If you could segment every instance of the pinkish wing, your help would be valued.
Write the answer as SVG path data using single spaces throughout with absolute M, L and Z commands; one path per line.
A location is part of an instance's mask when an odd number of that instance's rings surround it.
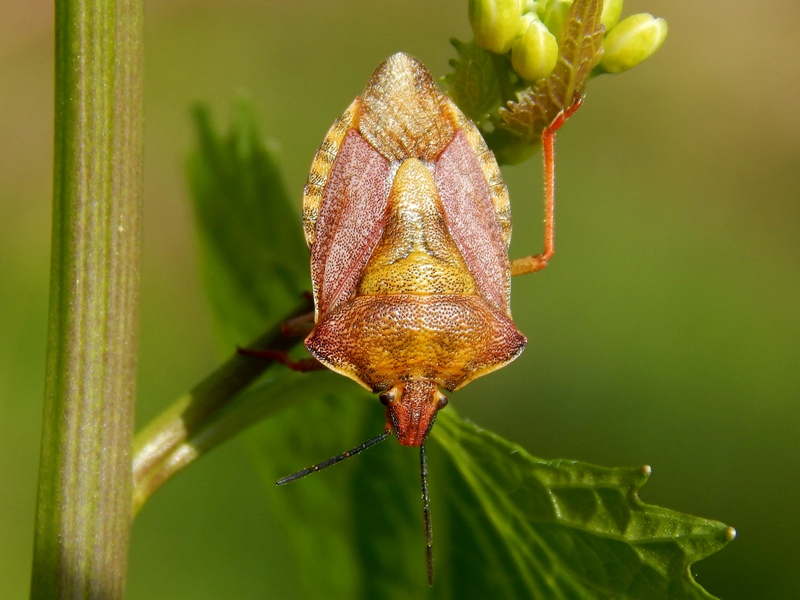
M 351 297 L 374 248 L 380 239 L 383 229 L 383 218 L 390 190 L 388 162 L 353 129 L 347 135 L 337 155 L 325 188 L 318 218 L 315 228 L 315 240 L 311 251 L 312 277 L 317 303 L 317 315 L 323 315 Z
M 500 310 L 509 315 L 508 294 L 510 283 L 509 261 L 501 229 L 483 172 L 463 130 L 460 130 L 435 162 L 434 176 L 451 234 L 477 284 L 480 294 Z

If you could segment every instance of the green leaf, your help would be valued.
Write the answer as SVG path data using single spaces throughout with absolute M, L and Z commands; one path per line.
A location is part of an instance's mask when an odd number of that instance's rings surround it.
M 724 524 L 641 503 L 637 491 L 646 482 L 651 469 L 603 468 L 575 461 L 559 460 L 547 461 L 530 456 L 525 450 L 448 414 L 438 421 L 434 439 L 444 450 L 450 463 L 446 509 L 460 515 L 449 529 L 458 535 L 452 542 L 457 550 L 467 548 L 475 563 L 494 560 L 503 576 L 492 582 L 473 582 L 468 589 L 455 578 L 456 598 L 476 593 L 475 585 L 484 585 L 485 596 L 498 597 L 496 585 L 507 591 L 502 597 L 656 599 L 711 598 L 692 578 L 689 565 L 723 548 L 736 533 Z
M 474 42 L 466 43 L 451 38 L 451 43 L 458 53 L 458 58 L 450 61 L 453 72 L 442 77 L 450 96 L 459 108 L 474 122 L 481 123 L 487 120 L 489 114 L 497 109 L 511 92 L 511 72 L 507 60 L 480 48 Z
M 313 577 L 299 577 L 304 597 L 390 598 L 553 598 L 688 599 L 712 598 L 692 578 L 688 566 L 725 546 L 735 533 L 724 524 L 641 503 L 636 494 L 649 475 L 646 469 L 604 468 L 573 461 L 536 459 L 521 448 L 463 421 L 449 407 L 439 415 L 429 446 L 430 476 L 436 581 L 432 592 L 426 584 L 417 452 L 391 440 L 339 466 L 278 488 L 272 483 L 280 477 L 339 453 L 383 430 L 383 411 L 351 382 L 328 374 L 326 386 L 316 385 L 310 394 L 301 380 L 282 392 L 303 400 L 263 426 L 251 438 L 254 460 L 260 467 L 277 520 L 285 524 L 300 573 L 313 573 Z
M 220 136 L 214 131 L 206 107 L 196 107 L 195 116 L 199 146 L 189 159 L 190 186 L 196 213 L 208 290 L 223 333 L 223 338 L 228 344 L 245 343 L 298 304 L 303 292 L 310 288 L 307 252 L 298 223 L 298 215 L 285 191 L 274 154 L 261 144 L 250 105 L 240 100 L 236 106 L 234 125 L 227 136 Z

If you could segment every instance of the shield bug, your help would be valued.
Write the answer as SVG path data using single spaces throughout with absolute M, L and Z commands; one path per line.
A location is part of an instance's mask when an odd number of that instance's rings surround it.
M 350 457 L 394 434 L 402 445 L 420 447 L 428 580 L 433 583 L 432 540 L 428 498 L 425 442 L 439 410 L 448 402 L 441 390 L 454 391 L 474 380 L 511 362 L 523 351 L 527 340 L 512 322 L 510 308 L 510 282 L 512 275 L 532 272 L 545 266 L 553 251 L 553 137 L 568 112 L 550 127 L 543 138 L 546 168 L 546 228 L 544 253 L 511 262 L 508 257 L 511 227 L 508 193 L 495 160 L 474 124 L 441 92 L 425 67 L 410 55 L 399 53 L 386 60 L 373 74 L 364 91 L 332 126 L 314 159 L 303 199 L 303 228 L 311 256 L 315 327 L 304 343 L 318 363 L 352 379 L 379 396 L 385 407 L 387 424 L 384 433 L 347 452 L 277 481 L 281 485 Z

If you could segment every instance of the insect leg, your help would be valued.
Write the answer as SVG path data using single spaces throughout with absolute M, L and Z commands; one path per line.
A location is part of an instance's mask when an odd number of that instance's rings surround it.
M 577 97 L 573 104 L 568 108 L 560 113 L 550 125 L 542 131 L 542 146 L 544 169 L 545 207 L 544 230 L 544 251 L 539 254 L 525 257 L 511 261 L 511 276 L 517 276 L 535 272 L 546 267 L 555 252 L 554 236 L 555 166 L 555 142 L 556 132 L 566 121 L 582 104 L 582 97 Z
M 281 326 L 281 331 L 284 336 L 289 337 L 305 337 L 314 329 L 314 312 L 312 311 L 308 313 L 283 322 Z
M 305 358 L 297 360 L 292 359 L 285 350 L 258 350 L 243 348 L 236 349 L 240 355 L 251 356 L 257 358 L 279 362 L 288 368 L 295 371 L 305 373 L 325 369 L 326 367 L 315 358 Z

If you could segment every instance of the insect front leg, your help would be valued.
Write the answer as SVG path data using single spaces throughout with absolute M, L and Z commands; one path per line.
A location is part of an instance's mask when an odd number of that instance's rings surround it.
M 312 357 L 293 360 L 286 351 L 280 350 L 258 350 L 243 348 L 237 348 L 238 353 L 242 355 L 278 362 L 291 370 L 304 373 L 327 369 L 326 367 L 316 359 Z
M 544 202 L 545 206 L 544 229 L 544 251 L 538 254 L 516 259 L 511 261 L 511 276 L 517 276 L 535 272 L 545 268 L 555 252 L 554 237 L 555 156 L 555 142 L 556 132 L 581 105 L 583 101 L 581 97 L 577 97 L 571 106 L 559 114 L 555 119 L 542 133 L 542 148 L 544 168 Z
M 278 362 L 292 370 L 305 373 L 327 368 L 315 358 L 292 359 L 285 350 L 236 348 L 240 355 L 250 356 L 261 359 Z M 314 329 L 314 313 L 310 312 L 284 322 L 281 326 L 281 332 L 286 337 L 305 337 Z

